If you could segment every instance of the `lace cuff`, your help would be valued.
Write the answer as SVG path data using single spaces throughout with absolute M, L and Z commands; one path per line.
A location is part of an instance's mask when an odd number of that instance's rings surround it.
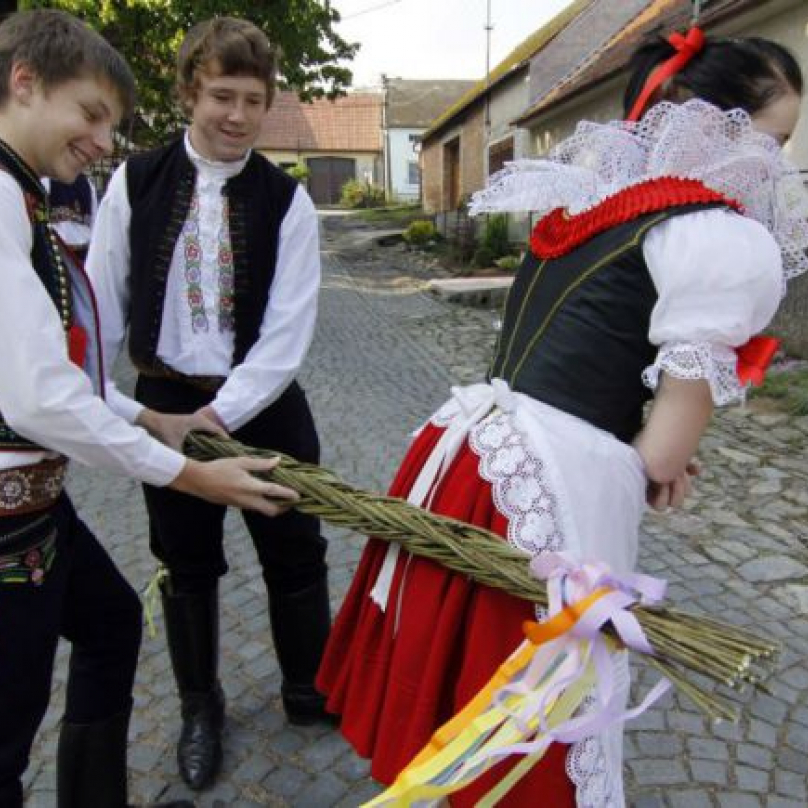
M 653 390 L 657 389 L 660 373 L 664 371 L 674 378 L 687 379 L 706 379 L 709 384 L 714 404 L 720 406 L 732 403 L 742 403 L 745 399 L 746 387 L 742 385 L 737 376 L 737 356 L 734 350 L 727 346 L 704 342 L 702 343 L 666 343 L 660 349 L 654 363 L 643 371 L 642 378 L 645 385 Z

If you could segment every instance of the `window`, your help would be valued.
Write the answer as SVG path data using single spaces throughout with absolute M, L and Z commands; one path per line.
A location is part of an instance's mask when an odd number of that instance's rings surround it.
M 489 147 L 488 162 L 488 174 L 490 175 L 503 168 L 505 163 L 514 160 L 514 138 L 511 136 Z
M 408 161 L 407 168 L 408 168 L 407 181 L 409 185 L 420 185 L 420 170 L 418 162 L 414 161 Z

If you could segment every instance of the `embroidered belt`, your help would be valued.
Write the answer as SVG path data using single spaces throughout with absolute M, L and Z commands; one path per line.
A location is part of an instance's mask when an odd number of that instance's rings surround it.
M 198 389 L 208 392 L 215 392 L 219 390 L 227 379 L 223 376 L 188 375 L 176 370 L 155 357 L 151 366 L 147 366 L 134 362 L 135 367 L 140 374 L 149 378 L 162 378 L 182 382 Z
M 0 517 L 21 515 L 47 509 L 55 503 L 62 491 L 68 462 L 66 458 L 61 458 L 45 460 L 31 465 L 0 470 Z
M 0 584 L 26 584 L 41 585 L 54 560 L 56 553 L 57 529 L 51 514 L 47 512 L 41 515 L 23 516 L 22 520 L 11 518 L 0 521 L 0 529 L 8 523 L 15 523 L 14 527 L 0 536 Z

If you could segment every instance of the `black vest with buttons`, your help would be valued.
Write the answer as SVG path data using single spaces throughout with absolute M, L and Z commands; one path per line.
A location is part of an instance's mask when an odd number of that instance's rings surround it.
M 671 208 L 636 218 L 592 237 L 561 257 L 543 260 L 529 252 L 518 272 L 506 304 L 503 327 L 488 377 L 505 379 L 512 389 L 578 417 L 629 443 L 642 426 L 642 407 L 652 394 L 641 380 L 643 370 L 654 362 L 657 349 L 648 340 L 649 321 L 658 296 L 643 257 L 642 243 L 652 227 L 674 216 L 719 205 L 699 204 Z
M 195 185 L 196 171 L 186 151 L 182 138 L 167 146 L 129 158 L 126 165 L 127 189 L 131 209 L 130 240 L 130 355 L 136 367 L 143 369 L 154 367 L 165 298 L 167 276 L 174 252 L 189 210 Z M 297 182 L 254 151 L 240 173 L 226 181 L 223 192 L 228 198 L 230 214 L 229 225 L 234 264 L 235 342 L 232 364 L 238 365 L 258 338 L 275 270 L 281 225 L 295 194 Z

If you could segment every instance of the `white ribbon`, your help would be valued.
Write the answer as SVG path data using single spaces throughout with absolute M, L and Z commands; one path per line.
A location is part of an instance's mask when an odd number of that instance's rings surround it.
M 451 387 L 452 397 L 449 401 L 456 406 L 456 413 L 421 469 L 407 498 L 408 502 L 417 506 L 428 508 L 439 482 L 457 455 L 474 426 L 482 420 L 495 406 L 509 412 L 514 410 L 513 394 L 505 381 L 496 378 L 489 384 L 477 384 L 466 387 Z M 396 543 L 390 543 L 370 596 L 382 611 L 386 610 L 393 578 L 401 547 Z

